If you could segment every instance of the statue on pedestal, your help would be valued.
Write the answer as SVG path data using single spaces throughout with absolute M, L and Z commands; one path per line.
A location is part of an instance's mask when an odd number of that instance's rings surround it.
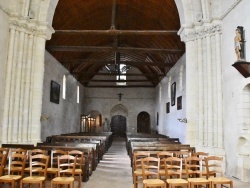
M 240 26 L 239 25 L 235 31 L 236 34 L 234 38 L 234 43 L 235 51 L 237 59 L 237 61 L 240 61 L 245 59 L 244 48 L 244 44 L 243 31 L 243 27 Z
M 107 118 L 105 118 L 103 125 L 103 132 L 109 132 L 110 131 L 110 127 L 109 122 Z

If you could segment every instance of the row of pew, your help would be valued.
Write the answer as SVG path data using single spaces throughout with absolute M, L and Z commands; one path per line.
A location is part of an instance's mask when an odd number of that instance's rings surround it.
M 190 154 L 195 153 L 195 147 L 193 147 L 188 144 L 182 144 L 179 140 L 178 138 L 170 138 L 169 136 L 158 134 L 151 134 L 139 133 L 131 134 L 131 133 L 126 135 L 126 145 L 128 154 L 131 160 L 131 167 L 133 163 L 133 156 L 135 152 L 145 151 L 149 152 L 151 156 L 156 156 L 156 154 L 162 151 L 175 151 L 173 152 L 182 151 L 188 151 Z
M 86 182 L 92 174 L 105 152 L 108 150 L 112 143 L 112 132 L 94 133 L 87 133 L 81 132 L 79 133 L 74 133 L 58 135 L 54 135 L 47 137 L 45 142 L 40 142 L 35 145 L 29 144 L 2 144 L 2 147 L 11 149 L 20 148 L 28 150 L 39 149 L 46 150 L 49 155 L 53 150 L 61 149 L 59 150 L 67 151 L 78 150 L 84 152 L 84 162 L 82 168 L 83 173 L 82 176 L 82 182 Z

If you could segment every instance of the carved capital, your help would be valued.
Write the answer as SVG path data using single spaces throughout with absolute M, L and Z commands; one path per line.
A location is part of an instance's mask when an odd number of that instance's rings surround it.
M 222 31 L 222 29 L 221 24 L 209 24 L 211 25 L 199 26 L 195 27 L 191 29 L 191 28 L 186 29 L 185 27 L 183 30 L 182 38 L 184 42 L 186 42 L 198 39 L 198 38 L 202 38 L 204 37 L 213 35 L 217 33 L 221 33 Z
M 15 16 L 12 16 L 10 19 L 10 29 L 14 29 L 20 31 L 36 36 L 45 38 L 46 40 L 50 40 L 52 33 L 54 33 L 55 32 L 53 28 L 50 26 L 49 26 L 47 22 L 40 22 L 27 18 Z

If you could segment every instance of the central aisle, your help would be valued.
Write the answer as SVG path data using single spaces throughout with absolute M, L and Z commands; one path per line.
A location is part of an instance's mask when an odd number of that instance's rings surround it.
M 87 188 L 131 188 L 133 187 L 132 176 L 132 169 L 130 165 L 130 159 L 128 155 L 127 154 L 125 143 L 125 138 L 120 138 L 114 137 L 112 145 L 103 157 L 103 158 L 98 165 L 96 169 L 93 173 L 90 178 L 87 182 L 82 184 L 82 187 Z

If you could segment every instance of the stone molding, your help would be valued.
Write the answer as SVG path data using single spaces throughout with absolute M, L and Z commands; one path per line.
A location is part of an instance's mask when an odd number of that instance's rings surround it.
M 230 11 L 231 13 L 231 10 L 235 8 L 242 0 L 235 0 L 235 2 L 231 5 L 232 6 L 228 8 L 230 9 L 228 9 L 224 12 L 220 18 L 221 19 L 225 18 Z

